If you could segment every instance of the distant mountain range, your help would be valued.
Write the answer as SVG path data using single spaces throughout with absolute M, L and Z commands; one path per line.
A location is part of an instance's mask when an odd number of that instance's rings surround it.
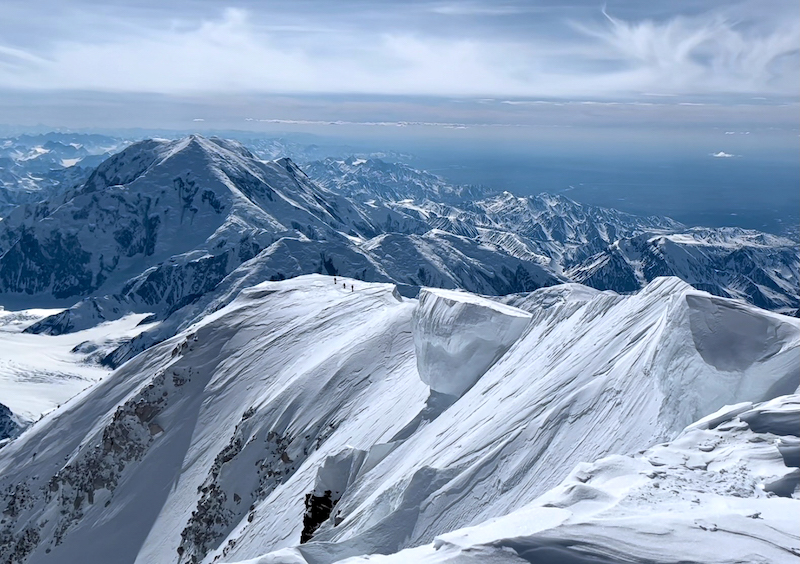
M 31 135 L 27 134 L 0 140 L 0 218 L 6 215 L 18 205 L 52 197 L 84 182 L 93 169 L 112 154 L 128 143 L 120 139 L 102 135 L 52 132 L 45 134 Z
M 484 188 L 452 186 L 438 177 L 402 164 L 389 164 L 379 160 L 350 158 L 345 160 L 328 159 L 307 164 L 304 169 L 320 184 L 368 205 L 378 202 L 409 219 L 404 223 L 388 226 L 389 230 L 400 231 L 413 220 L 420 221 L 429 229 L 436 229 L 491 245 L 503 253 L 545 266 L 555 275 L 603 290 L 607 289 L 625 293 L 636 291 L 658 276 L 677 276 L 698 288 L 720 296 L 744 299 L 764 308 L 789 313 L 797 312 L 800 251 L 798 241 L 770 234 L 737 228 L 689 228 L 669 218 L 636 216 L 610 209 L 581 205 L 562 196 L 544 194 L 531 197 L 517 197 L 507 192 L 497 195 Z
M 777 236 L 739 229 L 688 228 L 668 218 L 635 216 L 610 209 L 582 205 L 560 196 L 517 197 L 507 192 L 494 195 L 482 188 L 453 186 L 434 175 L 399 164 L 360 158 L 316 161 L 304 165 L 310 176 L 289 160 L 262 161 L 237 142 L 193 135 L 176 141 L 148 140 L 131 145 L 96 167 L 83 184 L 36 203 L 20 205 L 0 223 L 0 303 L 11 307 L 58 306 L 71 308 L 31 327 L 31 331 L 58 333 L 87 327 L 129 312 L 148 312 L 175 325 L 162 324 L 160 340 L 208 310 L 228 303 L 241 288 L 266 280 L 277 280 L 309 273 L 336 274 L 366 281 L 394 282 L 409 296 L 421 286 L 459 288 L 486 295 L 503 295 L 573 281 L 604 290 L 632 293 L 658 276 L 676 276 L 712 294 L 743 299 L 764 308 L 787 313 L 797 312 L 800 259 L 797 243 Z

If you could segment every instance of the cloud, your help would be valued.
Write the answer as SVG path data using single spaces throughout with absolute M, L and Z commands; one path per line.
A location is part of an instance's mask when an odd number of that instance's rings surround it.
M 438 14 L 450 16 L 507 16 L 521 13 L 531 10 L 520 6 L 495 4 L 493 5 L 463 2 L 454 3 L 434 5 L 428 9 L 432 12 Z
M 365 14 L 319 14 L 330 20 L 326 26 L 305 3 L 304 13 L 268 14 L 241 8 L 202 12 L 198 20 L 188 8 L 178 14 L 135 18 L 115 9 L 74 11 L 58 8 L 59 27 L 45 18 L 32 18 L 44 29 L 70 29 L 36 45 L 0 44 L 0 89 L 69 90 L 171 94 L 216 93 L 336 93 L 386 95 L 525 98 L 529 97 L 635 101 L 644 97 L 758 95 L 797 98 L 796 84 L 800 77 L 797 9 L 751 10 L 733 17 L 720 8 L 691 16 L 676 14 L 659 19 L 623 18 L 586 9 L 580 19 L 567 19 L 565 15 L 576 13 L 522 3 L 497 4 L 472 2 L 426 4 L 428 15 L 455 16 L 451 32 L 434 27 L 418 14 L 397 24 L 387 23 L 405 13 L 402 4 L 386 3 L 385 16 L 362 5 Z M 522 27 L 533 30 L 527 35 L 518 31 Z
M 731 158 L 735 156 L 735 155 L 723 152 L 724 151 L 720 151 L 716 153 L 711 153 L 711 156 L 717 158 Z
M 772 21 L 768 27 L 749 25 L 728 19 L 724 13 L 706 13 L 692 17 L 678 16 L 659 22 L 652 20 L 626 21 L 613 16 L 603 10 L 608 26 L 589 26 L 575 22 L 574 27 L 589 36 L 600 40 L 612 53 L 599 49 L 603 57 L 611 57 L 624 64 L 624 69 L 617 74 L 619 79 L 644 85 L 657 85 L 660 91 L 673 94 L 710 93 L 714 92 L 796 94 L 796 84 L 800 76 L 795 67 L 800 59 L 800 25 L 796 17 L 783 22 Z

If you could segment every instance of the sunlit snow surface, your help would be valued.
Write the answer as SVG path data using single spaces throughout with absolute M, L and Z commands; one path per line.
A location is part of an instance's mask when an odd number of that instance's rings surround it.
M 147 314 L 133 314 L 116 321 L 102 324 L 90 329 L 60 336 L 39 335 L 23 333 L 25 327 L 60 310 L 37 309 L 18 311 L 0 310 L 0 401 L 25 423 L 35 421 L 44 413 L 56 407 L 109 374 L 110 370 L 92 361 L 92 354 L 119 343 L 123 339 L 134 336 L 153 325 L 138 325 Z
M 797 472 L 785 462 L 796 460 L 797 397 L 758 407 L 751 405 L 797 391 L 800 380 L 800 321 L 734 301 L 712 297 L 672 278 L 658 278 L 637 295 L 623 296 L 565 285 L 507 298 L 505 307 L 459 292 L 429 292 L 430 304 L 402 298 L 392 285 L 314 275 L 247 288 L 236 300 L 175 337 L 140 354 L 93 387 L 46 417 L 0 451 L 0 507 L 6 506 L 1 557 L 17 562 L 155 563 L 192 562 L 324 563 L 371 555 L 398 553 L 392 562 L 570 562 L 642 562 L 794 562 L 800 512 L 795 490 Z M 525 328 L 512 344 L 453 321 L 449 338 L 463 341 L 454 351 L 493 346 L 501 352 L 462 396 L 442 406 L 420 378 L 412 320 L 436 311 L 438 325 L 484 309 L 529 319 Z M 342 498 L 308 543 L 300 545 L 306 494 L 333 487 Z M 681 430 L 712 413 L 709 420 Z
M 763 563 L 796 562 L 800 556 L 800 503 L 798 499 L 800 440 L 800 395 L 789 395 L 755 407 L 751 403 L 737 409 L 724 409 L 714 417 L 711 429 L 705 421 L 691 426 L 672 442 L 656 446 L 633 456 L 610 456 L 593 463 L 580 463 L 562 483 L 527 506 L 502 517 L 437 537 L 432 544 L 383 557 L 375 555 L 344 560 L 348 564 L 369 562 L 377 564 L 478 562 L 560 564 L 596 564 L 670 562 L 695 563 Z M 267 557 L 251 563 L 292 562 L 289 558 Z
M 459 397 L 473 385 L 519 338 L 530 323 L 530 315 L 518 309 L 465 292 L 427 288 L 420 292 L 419 303 L 412 321 L 418 372 L 423 382 L 429 385 L 432 390 L 446 395 Z

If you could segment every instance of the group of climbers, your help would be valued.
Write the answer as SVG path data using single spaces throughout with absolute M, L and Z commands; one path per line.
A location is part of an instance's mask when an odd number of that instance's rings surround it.
M 335 285 L 338 285 L 337 278 L 334 276 L 333 280 Z M 354 290 L 354 286 L 351 282 L 351 286 L 350 287 L 352 293 Z M 347 289 L 347 285 L 344 281 L 343 283 L 343 287 L 346 289 Z

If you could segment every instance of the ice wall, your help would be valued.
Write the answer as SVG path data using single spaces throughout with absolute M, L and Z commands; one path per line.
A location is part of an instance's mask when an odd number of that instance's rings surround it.
M 440 289 L 426 288 L 420 292 L 418 305 L 412 317 L 412 326 L 417 364 L 420 377 L 433 391 L 459 397 L 475 384 L 478 380 L 520 337 L 530 322 L 531 315 L 524 311 L 467 293 Z

